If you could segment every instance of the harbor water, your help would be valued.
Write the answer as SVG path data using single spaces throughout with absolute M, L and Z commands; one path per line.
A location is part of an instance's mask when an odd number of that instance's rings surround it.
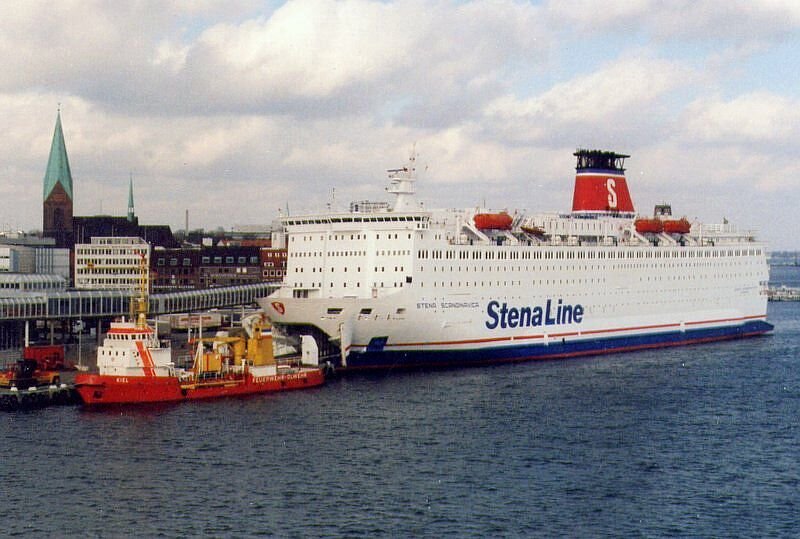
M 800 302 L 769 304 L 773 335 L 745 340 L 587 358 L 461 369 L 383 372 L 335 378 L 322 388 L 299 392 L 166 406 L 133 407 L 91 411 L 76 407 L 58 407 L 0 415 L 4 509 L 3 536 L 132 536 L 441 537 L 565 537 L 797 537 L 800 530 Z M 800 287 L 800 268 L 773 268 L 772 282 Z

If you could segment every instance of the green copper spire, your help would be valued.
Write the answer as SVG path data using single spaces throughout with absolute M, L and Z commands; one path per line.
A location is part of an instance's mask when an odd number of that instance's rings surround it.
M 73 197 L 72 180 L 63 134 L 59 109 L 46 171 L 44 179 L 44 199 L 46 200 L 57 184 L 61 184 L 65 192 L 71 201 Z
M 134 219 L 134 206 L 133 189 L 133 185 L 132 172 L 130 176 L 129 187 L 128 207 L 127 220 L 132 223 Z

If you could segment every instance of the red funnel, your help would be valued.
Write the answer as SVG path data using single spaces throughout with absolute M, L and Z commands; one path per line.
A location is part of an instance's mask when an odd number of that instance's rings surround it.
M 572 210 L 574 212 L 634 213 L 634 207 L 628 189 L 624 173 L 624 159 L 630 156 L 597 150 L 578 150 L 574 154 L 578 159 L 576 169 L 576 174 Z

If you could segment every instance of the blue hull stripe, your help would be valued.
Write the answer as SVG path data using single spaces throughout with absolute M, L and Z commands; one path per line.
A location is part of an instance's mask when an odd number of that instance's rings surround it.
M 490 363 L 562 358 L 637 350 L 733 339 L 759 335 L 769 332 L 773 329 L 773 325 L 760 320 L 747 322 L 740 325 L 682 331 L 676 331 L 577 341 L 551 341 L 549 345 L 539 344 L 523 344 L 500 347 L 453 350 L 422 351 L 406 350 L 399 351 L 387 350 L 372 350 L 368 348 L 363 352 L 349 352 L 347 360 L 347 370 L 378 368 L 387 368 L 433 366 L 455 366 Z

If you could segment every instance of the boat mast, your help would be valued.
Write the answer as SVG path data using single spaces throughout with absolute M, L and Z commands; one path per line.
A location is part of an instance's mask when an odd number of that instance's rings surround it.
M 131 298 L 131 314 L 135 319 L 136 327 L 140 329 L 147 327 L 148 299 L 147 273 L 148 269 L 144 253 L 139 252 L 140 261 L 139 262 L 139 295 Z
M 392 210 L 397 212 L 418 210 L 418 206 L 415 200 L 416 162 L 416 150 L 413 146 L 410 154 L 408 165 L 401 168 L 388 170 L 390 185 L 386 188 L 387 192 L 397 195 Z

